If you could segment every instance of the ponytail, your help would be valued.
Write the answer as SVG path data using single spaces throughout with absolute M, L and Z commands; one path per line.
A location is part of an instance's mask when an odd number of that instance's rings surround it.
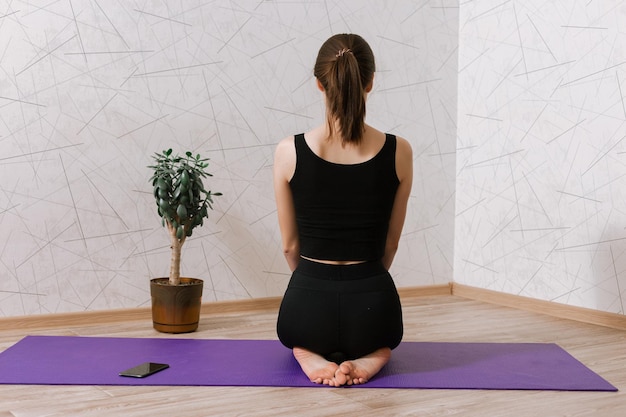
M 365 90 L 372 81 L 375 68 L 374 58 L 370 47 L 360 36 L 351 34 L 334 35 L 323 44 L 319 52 L 315 67 L 314 74 L 324 88 L 327 104 L 327 121 L 332 136 L 336 122 L 339 129 L 338 133 L 344 143 L 359 143 L 363 135 L 365 124 L 366 107 L 365 102 Z

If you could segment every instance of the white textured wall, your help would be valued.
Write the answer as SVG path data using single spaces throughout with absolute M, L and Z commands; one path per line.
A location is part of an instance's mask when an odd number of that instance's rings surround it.
M 399 287 L 450 282 L 453 267 L 458 20 L 457 1 L 244 1 L 0 0 L 0 287 L 0 315 L 38 314 L 144 306 L 149 303 L 148 278 L 167 275 L 169 258 L 168 239 L 155 212 L 147 166 L 151 153 L 172 147 L 181 152 L 193 150 L 211 158 L 214 178 L 209 187 L 224 193 L 207 223 L 184 245 L 183 274 L 206 279 L 205 301 L 281 295 L 288 281 L 288 270 L 281 253 L 271 181 L 273 148 L 281 137 L 306 130 L 322 122 L 323 104 L 312 79 L 312 68 L 319 45 L 334 32 L 359 32 L 370 42 L 378 58 L 375 90 L 370 99 L 368 122 L 379 128 L 403 135 L 413 143 L 415 155 L 415 182 L 407 224 L 393 273 Z M 616 166 L 611 176 L 575 175 L 560 190 L 584 196 L 556 195 L 566 207 L 584 207 L 585 229 L 603 229 L 602 240 L 620 234 L 605 220 L 619 216 L 618 208 L 587 219 L 609 203 L 603 196 L 591 195 L 593 186 L 606 192 L 618 185 L 603 183 L 621 176 L 617 128 L 623 116 L 616 87 L 616 68 L 587 80 L 587 93 L 597 86 L 613 91 L 610 102 L 596 105 L 593 111 L 611 113 L 611 118 L 581 111 L 600 99 L 592 95 L 567 103 L 568 114 L 555 118 L 544 129 L 564 130 L 586 118 L 576 131 L 588 134 L 593 120 L 612 122 L 595 143 L 570 150 L 589 158 L 587 166 L 610 150 L 594 169 Z M 621 46 L 608 39 L 603 63 L 579 53 L 588 65 L 575 72 L 576 63 L 555 70 L 572 71 L 563 82 L 616 62 Z M 481 137 L 461 135 L 462 146 L 479 146 L 462 155 L 475 161 L 495 151 Z M 609 31 L 559 30 L 584 40 L 589 49 Z M 483 38 L 462 54 L 464 65 L 484 51 Z M 479 100 L 484 94 L 473 97 L 472 112 L 493 116 Z M 469 195 L 460 197 L 462 209 L 477 203 L 481 199 Z M 496 82 L 509 70 L 490 67 Z M 530 123 L 544 104 L 530 104 Z M 534 129 L 524 146 L 530 147 L 540 131 Z M 566 150 L 571 135 L 553 145 Z M 617 241 L 613 253 L 616 259 L 622 254 Z M 571 266 L 573 277 L 588 278 Z M 579 90 L 569 87 L 560 93 L 573 94 Z M 551 218 L 554 227 L 561 225 L 556 215 Z M 597 251 L 598 262 L 608 254 Z M 469 211 L 460 219 L 473 220 Z M 512 168 L 520 173 L 519 161 Z M 528 169 L 527 176 L 540 174 Z M 559 56 L 560 63 L 571 58 Z
M 459 84 L 455 253 L 455 281 L 489 289 L 623 314 L 626 285 L 626 60 L 626 3 L 620 0 L 593 1 L 494 0 L 464 2 L 460 8 Z

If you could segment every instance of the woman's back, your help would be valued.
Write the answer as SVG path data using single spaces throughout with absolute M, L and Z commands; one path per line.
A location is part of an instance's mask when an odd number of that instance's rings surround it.
M 384 134 L 382 147 L 372 147 L 366 152 L 358 152 L 365 144 L 347 146 L 343 148 L 332 148 L 327 141 L 319 143 L 318 154 L 309 144 L 305 135 L 295 135 L 294 146 L 296 153 L 296 165 L 294 174 L 289 183 L 293 198 L 301 255 L 310 259 L 341 261 L 356 261 L 379 260 L 383 258 L 392 208 L 399 182 L 395 166 L 396 136 Z

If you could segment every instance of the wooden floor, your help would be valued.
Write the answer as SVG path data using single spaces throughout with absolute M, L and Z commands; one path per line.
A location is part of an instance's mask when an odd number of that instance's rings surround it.
M 626 417 L 626 332 L 542 315 L 470 300 L 450 295 L 403 298 L 406 341 L 514 342 L 557 343 L 582 362 L 621 390 L 616 393 L 596 392 L 366 389 L 330 388 L 150 387 L 98 386 L 22 386 L 0 385 L 0 417 L 81 416 L 178 416 L 413 416 L 521 416 L 545 417 L 560 416 L 579 416 Z M 196 338 L 228 338 L 275 339 L 276 310 L 204 316 L 198 332 L 177 337 Z M 27 334 L 134 337 L 173 337 L 154 332 L 149 321 L 142 320 L 111 324 L 103 323 L 64 329 L 0 330 L 0 350 L 6 349 Z

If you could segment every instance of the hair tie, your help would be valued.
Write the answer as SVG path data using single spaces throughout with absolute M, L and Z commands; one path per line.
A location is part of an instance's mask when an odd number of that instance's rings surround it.
M 345 53 L 352 53 L 351 49 L 345 48 L 339 50 L 337 55 L 336 53 L 336 58 L 342 57 Z

